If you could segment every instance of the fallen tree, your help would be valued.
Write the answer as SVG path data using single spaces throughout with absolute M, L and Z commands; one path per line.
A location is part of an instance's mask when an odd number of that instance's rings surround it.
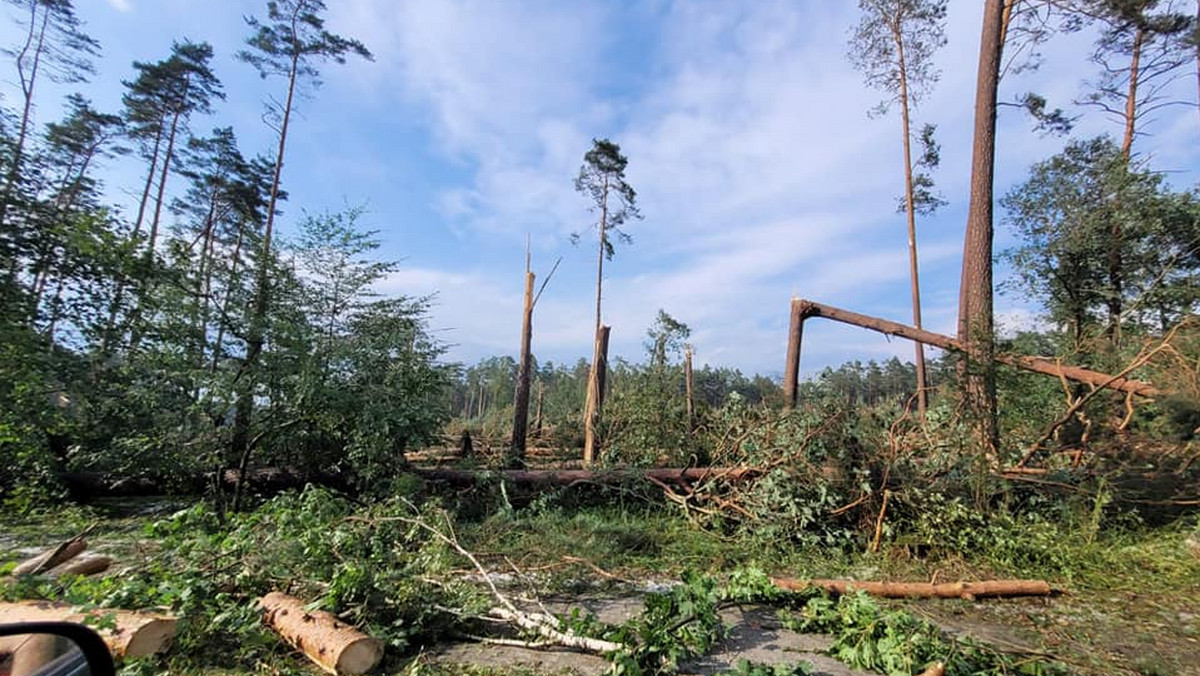
M 48 577 L 59 577 L 71 575 L 78 576 L 92 576 L 106 571 L 113 565 L 113 558 L 103 555 L 90 555 L 79 557 L 54 568 L 46 573 Z
M 11 572 L 12 576 L 34 575 L 46 572 L 76 557 L 87 549 L 87 541 L 81 536 L 76 536 L 57 545 L 17 565 Z
M 568 485 L 578 483 L 592 483 L 613 484 L 637 480 L 647 480 L 679 484 L 693 481 L 722 479 L 730 481 L 736 481 L 762 474 L 762 469 L 750 467 L 713 467 L 709 468 L 666 468 L 587 470 L 522 470 L 476 471 L 469 470 L 412 468 L 411 472 L 424 479 L 462 485 L 471 484 L 494 476 L 516 484 L 547 484 Z
M 807 300 L 794 299 L 792 314 L 799 317 L 789 341 L 785 378 L 785 402 L 794 405 L 797 393 L 796 384 L 799 365 L 800 338 L 804 319 L 819 317 L 934 346 L 952 352 L 965 353 L 966 347 L 955 338 L 884 319 L 870 316 Z M 1063 378 L 1100 388 L 1104 388 L 1144 397 L 1151 397 L 1161 394 L 1159 390 L 1149 383 L 1119 376 L 1115 376 L 1075 366 L 1064 365 L 1048 358 L 1023 355 L 997 354 L 995 360 L 1006 365 L 1059 378 Z
M 0 604 L 0 623 L 43 622 L 61 622 L 84 623 L 96 629 L 114 657 L 120 658 L 142 657 L 166 651 L 176 631 L 176 619 L 169 616 L 116 609 L 99 608 L 81 612 L 69 604 L 41 601 L 23 601 Z
M 300 650 L 312 661 L 326 671 L 333 674 L 364 674 L 374 668 L 382 659 L 384 647 L 382 642 L 363 633 L 327 612 L 306 609 L 304 601 L 279 592 L 272 592 L 258 600 L 258 607 L 264 611 L 264 622 L 294 647 Z
M 1049 596 L 1055 592 L 1047 582 L 1039 580 L 996 580 L 973 582 L 926 583 L 819 579 L 801 580 L 786 578 L 772 578 L 772 582 L 782 590 L 799 591 L 813 587 L 823 589 L 831 594 L 840 595 L 860 591 L 882 598 L 919 598 L 962 599 L 973 600 L 981 598 L 1004 598 L 1030 596 Z

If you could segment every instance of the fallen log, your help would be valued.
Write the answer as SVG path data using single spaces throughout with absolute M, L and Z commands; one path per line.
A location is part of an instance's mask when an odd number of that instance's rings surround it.
M 975 582 L 926 583 L 819 579 L 803 580 L 784 578 L 773 578 L 771 582 L 781 589 L 792 591 L 799 591 L 813 587 L 822 589 L 834 595 L 842 595 L 856 591 L 862 591 L 870 595 L 885 598 L 930 598 L 951 599 L 958 598 L 970 600 L 982 598 L 1004 598 L 1028 596 L 1049 596 L 1055 592 L 1047 582 L 1038 580 L 995 580 Z
M 499 477 L 516 484 L 553 484 L 568 485 L 580 482 L 615 484 L 633 480 L 650 479 L 671 483 L 679 483 L 710 479 L 742 480 L 762 473 L 762 469 L 751 467 L 712 467 L 708 468 L 669 468 L 582 470 L 513 470 L 481 471 L 435 468 L 411 468 L 414 474 L 428 480 L 462 485 L 474 483 L 492 477 Z
M 142 657 L 165 651 L 176 632 L 176 619 L 168 616 L 116 609 L 96 609 L 80 612 L 74 607 L 68 604 L 43 601 L 23 601 L 8 603 L 0 603 L 0 623 L 47 622 L 62 622 L 85 623 L 95 628 L 107 645 L 112 655 L 117 658 L 129 658 Z
M 1022 355 L 998 354 L 994 357 L 998 362 L 1026 370 L 1056 377 L 1064 378 L 1100 388 L 1105 388 L 1151 398 L 1161 392 L 1150 383 L 1111 375 L 1079 367 L 1064 365 L 1048 358 Z M 965 348 L 957 339 L 937 333 L 811 301 L 803 300 L 799 302 L 802 318 L 820 317 L 904 338 L 950 351 L 965 352 Z
M 382 642 L 363 633 L 327 612 L 306 609 L 303 600 L 278 592 L 271 592 L 259 600 L 258 605 L 264 612 L 264 621 L 291 645 L 300 650 L 312 661 L 326 671 L 333 674 L 363 674 L 374 668 L 382 659 L 384 647 Z
M 33 575 L 43 573 L 72 559 L 87 549 L 87 541 L 81 537 L 77 536 L 61 543 L 17 565 L 11 572 L 12 576 Z
M 103 555 L 94 555 L 90 556 L 82 556 L 54 568 L 47 572 L 48 577 L 59 577 L 71 575 L 78 576 L 90 576 L 104 572 L 110 568 L 113 562 L 113 558 Z

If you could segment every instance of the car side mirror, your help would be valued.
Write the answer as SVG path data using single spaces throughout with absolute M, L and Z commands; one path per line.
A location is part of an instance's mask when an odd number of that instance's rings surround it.
M 90 628 L 79 624 L 55 622 L 23 622 L 10 624 L 0 624 L 0 676 L 115 676 L 114 664 L 104 641 Z

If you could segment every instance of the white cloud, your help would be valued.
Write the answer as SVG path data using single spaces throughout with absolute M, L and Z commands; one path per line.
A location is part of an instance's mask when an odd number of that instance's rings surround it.
M 110 6 L 120 12 L 128 12 L 132 10 L 132 5 L 131 0 L 107 0 Z
M 904 222 L 893 212 L 903 164 L 898 121 L 865 116 L 881 96 L 865 88 L 844 57 L 847 32 L 857 17 L 852 3 L 770 1 L 739 3 L 665 2 L 634 8 L 598 3 L 489 2 L 482 0 L 347 0 L 334 8 L 340 21 L 377 51 L 374 91 L 397 91 L 426 114 L 439 153 L 468 174 L 467 182 L 443 185 L 435 202 L 463 245 L 515 246 L 532 232 L 536 252 L 561 248 L 566 233 L 584 228 L 590 219 L 570 183 L 592 136 L 610 136 L 623 145 L 646 220 L 629 226 L 637 242 L 606 269 L 605 320 L 614 326 L 614 347 L 630 354 L 659 306 L 692 325 L 700 359 L 771 372 L 782 356 L 788 297 L 796 294 L 902 320 L 909 316 Z M 944 77 L 915 117 L 938 124 L 944 164 L 936 177 L 952 207 L 918 226 L 928 327 L 952 333 L 970 156 L 979 7 L 959 2 L 951 8 L 948 47 L 938 55 Z M 463 275 L 413 271 L 397 288 L 439 290 L 438 322 L 455 328 L 465 354 L 514 350 L 519 314 L 519 279 L 485 265 Z M 585 354 L 591 325 L 591 284 L 578 273 L 539 306 L 535 343 L 540 350 Z M 1004 99 L 1031 89 L 1046 94 L 1052 105 L 1069 105 L 1086 73 L 1090 36 L 1077 34 L 1048 46 L 1042 70 L 1004 82 Z M 1001 118 L 998 195 L 1033 162 L 1055 152 L 1063 141 L 1032 135 L 1017 110 L 1005 109 Z M 1193 117 L 1161 126 L 1166 140 L 1144 149 L 1177 166 L 1195 166 Z M 848 341 L 834 330 L 817 329 L 807 350 L 835 362 L 837 351 L 873 350 L 871 339 Z M 1109 123 L 1093 116 L 1082 121 L 1081 132 L 1106 131 Z M 881 354 L 911 354 L 911 346 L 882 343 Z M 1001 320 L 1028 327 L 1032 318 L 1015 313 Z

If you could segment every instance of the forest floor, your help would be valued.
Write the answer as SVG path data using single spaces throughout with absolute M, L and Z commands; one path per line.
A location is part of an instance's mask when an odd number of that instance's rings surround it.
M 682 516 L 616 505 L 602 508 L 556 509 L 464 525 L 459 534 L 472 550 L 509 557 L 519 569 L 536 573 L 544 598 L 556 608 L 588 607 L 607 619 L 620 620 L 637 613 L 646 590 L 671 583 L 685 568 L 719 576 L 741 566 L 758 565 L 770 573 L 796 577 L 833 577 L 924 581 L 975 580 L 1002 577 L 1043 577 L 1065 593 L 1051 598 L 972 601 L 915 601 L 886 603 L 933 621 L 953 636 L 968 636 L 1010 653 L 1053 658 L 1077 673 L 1200 676 L 1200 557 L 1190 523 L 1107 538 L 1101 531 L 1090 547 L 1075 547 L 1064 537 L 1065 575 L 1050 576 L 1038 570 L 1007 567 L 992 560 L 933 555 L 915 559 L 899 549 L 877 554 L 843 554 L 819 550 L 783 551 L 694 528 Z M 90 526 L 91 549 L 131 562 L 144 554 L 143 525 L 188 504 L 182 500 L 102 502 L 63 519 L 0 519 L 0 565 L 78 533 L 81 523 Z M 706 659 L 685 665 L 685 673 L 710 674 L 733 667 L 739 658 L 769 663 L 808 661 L 818 673 L 839 676 L 859 673 L 823 654 L 830 639 L 785 631 L 769 608 L 728 608 L 723 616 L 730 634 Z M 576 653 L 512 648 L 464 642 L 425 647 L 413 661 L 391 662 L 387 673 L 507 676 L 562 673 L 601 674 L 609 667 L 605 660 Z

